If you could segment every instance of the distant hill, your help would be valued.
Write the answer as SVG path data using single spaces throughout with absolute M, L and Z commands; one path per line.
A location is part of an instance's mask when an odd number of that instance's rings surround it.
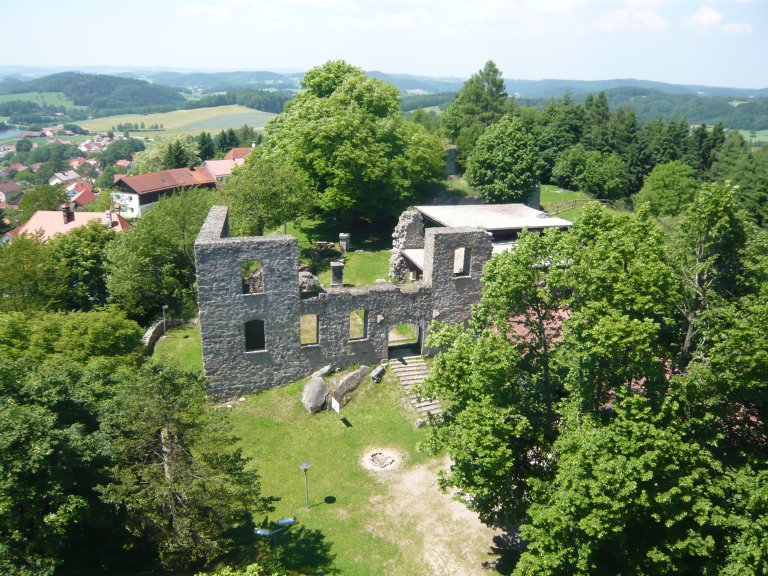
M 32 80 L 15 84 L 5 89 L 4 93 L 49 92 L 62 92 L 77 106 L 88 107 L 92 113 L 99 114 L 109 111 L 149 109 L 160 107 L 179 107 L 185 100 L 175 89 L 140 80 L 104 75 L 87 74 L 78 72 L 64 72 Z
M 197 89 L 207 92 L 222 91 L 237 88 L 276 89 L 280 90 L 297 89 L 303 73 L 297 76 L 265 71 L 248 71 L 209 73 L 200 72 L 188 73 L 159 71 L 157 72 L 143 72 L 140 77 L 158 84 L 182 88 Z M 125 76 L 136 77 L 126 72 Z
M 542 80 L 521 80 L 505 79 L 506 91 L 511 95 L 516 95 L 522 98 L 546 98 L 559 97 L 569 91 L 574 95 L 583 95 L 621 88 L 632 88 L 650 90 L 672 94 L 686 94 L 702 96 L 714 96 L 753 97 L 764 98 L 768 97 L 768 88 L 758 89 L 718 87 L 695 85 L 685 85 L 633 79 L 619 79 L 590 81 L 550 79 Z

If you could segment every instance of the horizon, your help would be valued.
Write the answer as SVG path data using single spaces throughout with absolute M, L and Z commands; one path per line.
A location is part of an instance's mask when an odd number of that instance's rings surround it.
M 8 26 L 3 33 L 7 44 L 17 46 L 25 67 L 74 69 L 94 67 L 204 71 L 229 71 L 308 70 L 329 60 L 342 59 L 365 70 L 437 78 L 467 78 L 492 59 L 506 78 L 531 80 L 564 79 L 577 81 L 607 79 L 636 79 L 676 84 L 755 89 L 768 87 L 768 68 L 740 64 L 768 61 L 768 2 L 764 0 L 479 0 L 470 7 L 457 0 L 396 1 L 382 5 L 368 0 L 197 0 L 190 3 L 183 0 L 73 0 L 65 3 L 47 0 L 31 4 L 14 0 L 0 8 L 4 22 L 32 23 L 44 9 L 47 20 L 63 23 L 52 41 L 44 31 L 30 43 L 27 25 Z M 68 21 L 79 34 L 75 42 L 66 37 Z

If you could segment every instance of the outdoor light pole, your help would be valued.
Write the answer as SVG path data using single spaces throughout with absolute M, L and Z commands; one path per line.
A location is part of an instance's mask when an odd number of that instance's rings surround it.
M 305 486 L 306 504 L 306 508 L 309 512 L 310 507 L 309 503 L 308 486 L 308 480 L 307 471 L 312 466 L 311 462 L 307 461 L 302 461 L 298 466 L 303 470 L 305 477 Z
M 163 333 L 164 335 L 167 331 L 166 320 L 166 316 L 165 312 L 168 308 L 168 305 L 162 305 L 161 310 L 162 308 L 163 322 Z

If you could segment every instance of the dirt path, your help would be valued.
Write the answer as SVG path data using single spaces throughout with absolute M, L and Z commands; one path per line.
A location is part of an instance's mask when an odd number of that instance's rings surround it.
M 405 557 L 415 564 L 409 574 L 429 576 L 464 576 L 479 575 L 488 576 L 494 573 L 493 569 L 483 567 L 483 562 L 494 560 L 489 554 L 493 537 L 497 532 L 483 525 L 475 514 L 460 503 L 440 491 L 437 485 L 437 469 L 448 469 L 448 459 L 436 458 L 422 465 L 404 469 L 378 473 L 388 488 L 386 496 L 373 498 L 371 502 L 373 517 L 381 519 L 373 530 L 378 532 L 386 527 L 409 526 L 414 527 L 415 538 L 409 541 L 399 541 Z

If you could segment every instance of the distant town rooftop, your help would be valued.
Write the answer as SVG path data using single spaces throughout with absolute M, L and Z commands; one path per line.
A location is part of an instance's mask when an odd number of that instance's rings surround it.
M 570 221 L 557 217 L 553 217 L 543 211 L 532 208 L 523 204 L 479 204 L 477 205 L 459 205 L 419 206 L 415 207 L 426 219 L 447 227 L 460 227 L 464 226 L 483 229 L 491 233 L 500 232 L 518 231 L 524 229 L 540 230 L 546 228 L 566 228 L 572 225 Z

